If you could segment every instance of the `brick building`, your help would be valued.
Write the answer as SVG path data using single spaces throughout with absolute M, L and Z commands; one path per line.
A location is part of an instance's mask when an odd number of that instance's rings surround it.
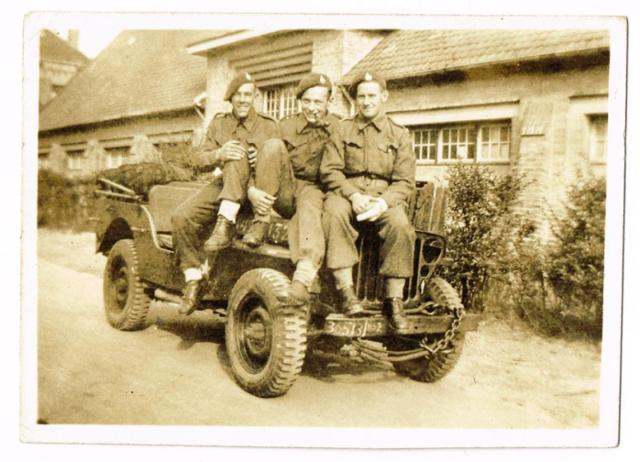
M 42 108 L 60 93 L 78 71 L 90 61 L 86 56 L 77 49 L 77 31 L 70 31 L 69 41 L 65 41 L 52 32 L 45 29 L 40 32 L 39 65 L 39 106 Z
M 71 176 L 82 176 L 101 169 L 116 167 L 124 163 L 154 159 L 163 148 L 191 144 L 194 133 L 202 132 L 202 121 L 194 104 L 194 98 L 203 93 L 206 85 L 206 61 L 187 53 L 186 45 L 202 38 L 216 36 L 222 32 L 201 30 L 133 30 L 123 32 L 101 53 L 77 75 L 61 95 L 53 100 L 41 111 L 39 121 L 39 166 Z

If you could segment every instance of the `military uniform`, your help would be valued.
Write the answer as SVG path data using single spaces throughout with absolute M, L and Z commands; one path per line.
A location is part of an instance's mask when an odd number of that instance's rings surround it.
M 323 263 L 325 244 L 321 218 L 324 196 L 319 177 L 319 170 L 325 145 L 340 122 L 334 114 L 328 114 L 324 121 L 317 125 L 309 124 L 302 112 L 281 120 L 278 126 L 280 134 L 278 140 L 271 140 L 257 157 L 255 187 L 276 197 L 273 207 L 276 212 L 287 218 L 293 217 L 289 224 L 289 242 L 292 262 L 296 263 L 301 259 L 309 259 L 318 269 Z
M 258 113 L 252 108 L 244 120 L 237 119 L 232 112 L 217 115 L 209 125 L 205 140 L 200 148 L 194 154 L 194 165 L 201 167 L 223 167 L 222 184 L 218 181 L 209 183 L 179 207 L 172 216 L 172 224 L 174 241 L 181 269 L 199 267 L 203 261 L 201 253 L 203 239 L 207 237 L 216 219 L 216 214 L 220 201 L 225 199 L 241 203 L 246 196 L 246 185 L 241 184 L 237 179 L 249 175 L 250 169 L 247 158 L 227 162 L 223 165 L 216 160 L 214 152 L 230 140 L 238 140 L 246 149 L 253 148 L 260 151 L 267 140 L 278 137 L 277 122 L 268 116 Z
M 356 192 L 384 199 L 389 208 L 374 223 L 382 240 L 380 273 L 390 278 L 406 278 L 412 275 L 415 234 L 405 212 L 408 200 L 415 187 L 416 162 L 408 132 L 405 128 L 395 123 L 382 112 L 370 121 L 359 115 L 342 121 L 335 135 L 327 145 L 320 169 L 322 181 L 330 191 L 324 203 L 323 224 L 327 241 L 326 260 L 328 269 L 350 268 L 359 261 L 355 243 L 359 232 L 353 224 L 354 213 L 349 198 Z

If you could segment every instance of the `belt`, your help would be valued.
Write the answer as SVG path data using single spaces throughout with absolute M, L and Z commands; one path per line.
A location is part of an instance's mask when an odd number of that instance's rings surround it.
M 388 182 L 390 182 L 388 178 L 378 174 L 369 172 L 363 172 L 361 173 L 350 174 L 346 174 L 344 175 L 348 178 L 363 178 L 371 180 L 382 180 Z

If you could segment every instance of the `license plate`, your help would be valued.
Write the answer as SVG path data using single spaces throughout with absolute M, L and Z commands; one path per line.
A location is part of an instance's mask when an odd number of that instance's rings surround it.
M 386 323 L 382 318 L 342 319 L 328 317 L 324 326 L 323 333 L 336 336 L 353 337 L 360 337 L 381 335 L 384 334 Z

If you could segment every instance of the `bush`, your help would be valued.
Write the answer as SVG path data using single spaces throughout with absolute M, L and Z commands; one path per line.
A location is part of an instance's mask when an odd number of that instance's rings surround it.
M 95 188 L 95 178 L 72 179 L 47 170 L 40 170 L 38 174 L 38 204 L 37 219 L 39 227 L 47 227 L 57 229 L 68 229 L 74 231 L 92 231 L 91 215 L 94 209 L 95 199 L 93 192 Z
M 600 335 L 602 322 L 604 264 L 604 242 L 606 183 L 604 177 L 581 182 L 568 189 L 568 200 L 562 215 L 554 217 L 552 224 L 554 239 L 548 250 L 548 265 L 546 270 L 549 284 L 556 299 L 556 309 L 575 327 L 592 335 Z
M 499 176 L 487 168 L 471 165 L 456 165 L 449 168 L 448 214 L 445 224 L 453 266 L 444 270 L 447 278 L 460 290 L 465 307 L 475 311 L 492 310 L 493 315 L 500 316 L 514 313 L 539 332 L 550 335 L 581 335 L 599 339 L 601 334 L 602 318 L 604 258 L 605 179 L 582 181 L 569 188 L 563 213 L 549 217 L 554 238 L 547 244 L 542 244 L 533 236 L 534 226 L 517 212 L 518 199 L 525 185 L 521 177 L 511 175 Z
M 445 228 L 451 255 L 454 261 L 453 266 L 445 270 L 447 278 L 461 291 L 462 299 L 465 306 L 475 311 L 483 311 L 485 307 L 485 297 L 491 280 L 505 280 L 518 260 L 521 248 L 526 237 L 534 231 L 533 226 L 516 213 L 518 198 L 525 185 L 523 178 L 516 175 L 497 175 L 487 167 L 465 164 L 456 164 L 448 169 L 448 206 Z

